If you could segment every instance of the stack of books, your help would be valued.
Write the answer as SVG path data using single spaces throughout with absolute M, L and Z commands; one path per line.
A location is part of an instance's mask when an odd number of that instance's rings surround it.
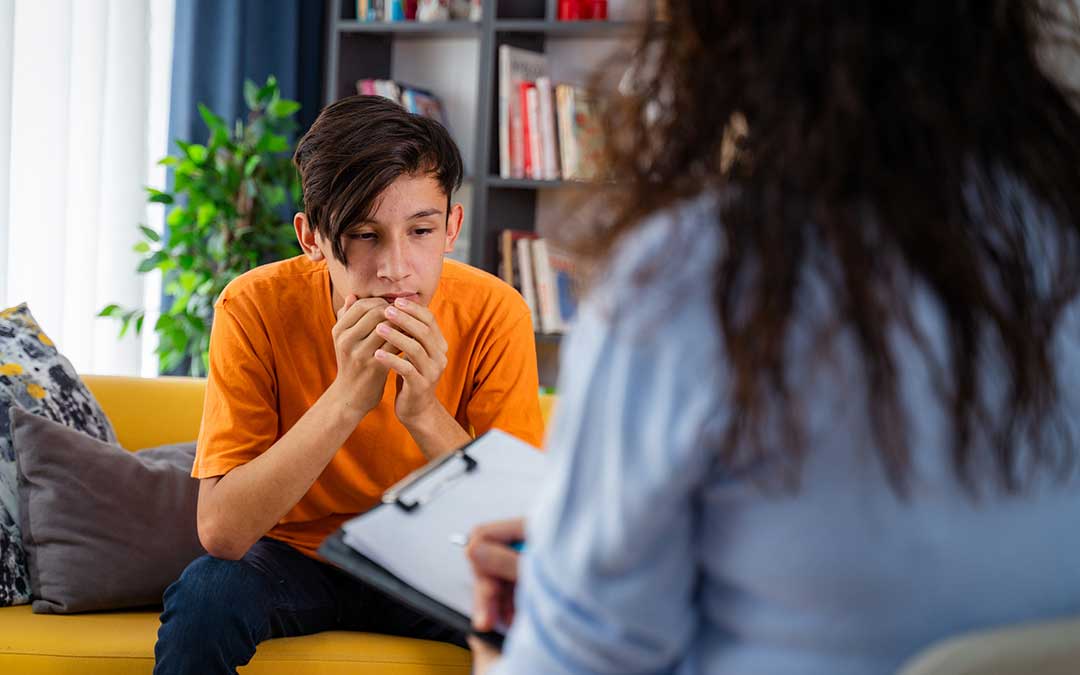
M 499 46 L 499 137 L 500 177 L 507 178 L 545 180 L 595 180 L 601 177 L 602 154 L 600 129 L 593 98 L 581 87 L 569 84 L 553 84 L 548 74 L 547 60 L 544 54 L 505 45 Z
M 482 0 L 356 0 L 356 19 L 361 22 L 399 22 L 406 21 L 435 22 L 455 20 L 480 21 L 482 14 Z
M 576 283 L 573 263 L 569 256 L 550 246 L 547 240 L 530 231 L 507 229 L 500 233 L 500 255 L 499 276 L 521 293 L 532 315 L 533 325 L 539 333 L 560 334 L 566 331 L 576 312 L 579 290 Z
M 379 95 L 397 102 L 410 112 L 434 119 L 448 127 L 444 108 L 440 99 L 427 90 L 391 80 L 385 79 L 361 79 L 356 82 L 356 90 L 358 94 L 371 95 Z

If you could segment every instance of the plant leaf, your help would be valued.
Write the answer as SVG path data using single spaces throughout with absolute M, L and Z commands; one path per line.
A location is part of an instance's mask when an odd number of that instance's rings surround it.
M 198 144 L 190 144 L 185 148 L 185 152 L 190 159 L 197 165 L 203 164 L 206 160 L 208 156 L 208 151 L 205 145 Z
M 219 128 L 223 128 L 225 124 L 223 119 L 214 114 L 208 107 L 201 103 L 198 103 L 198 110 L 209 131 L 212 133 L 216 132 Z
M 119 309 L 120 311 L 120 306 L 116 304 L 109 304 L 101 310 L 97 315 L 99 317 L 110 317 L 114 315 Z
M 197 226 L 201 228 L 209 224 L 217 214 L 217 209 L 213 203 L 208 201 L 199 205 L 197 213 Z
M 152 242 L 160 242 L 161 238 L 159 233 L 151 228 L 141 224 L 137 226 L 145 238 Z
M 164 251 L 159 250 L 149 257 L 141 261 L 137 268 L 138 273 L 145 273 L 157 268 L 159 264 L 166 260 L 167 257 Z
M 146 191 L 149 193 L 148 202 L 153 203 L 159 203 L 168 205 L 174 203 L 174 197 L 170 194 L 147 186 Z
M 249 109 L 254 109 L 258 107 L 259 89 L 257 85 L 252 80 L 245 80 L 243 88 L 245 103 Z
M 269 108 L 269 112 L 272 117 L 279 118 L 286 118 L 297 112 L 300 108 L 301 104 L 295 101 L 286 99 L 279 99 L 272 104 Z

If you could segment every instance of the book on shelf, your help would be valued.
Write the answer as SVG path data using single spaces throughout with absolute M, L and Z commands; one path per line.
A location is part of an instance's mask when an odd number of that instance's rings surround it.
M 531 179 L 539 180 L 544 178 L 544 165 L 542 131 L 540 122 L 538 89 L 533 82 L 526 87 L 522 86 L 525 93 L 525 139 L 528 162 L 526 176 Z
M 541 153 L 543 160 L 543 169 L 541 178 L 545 180 L 558 180 L 561 176 L 559 155 L 557 148 L 558 143 L 556 129 L 552 83 L 549 77 L 544 76 L 537 79 L 535 84 L 537 93 L 538 105 L 538 123 L 542 144 Z
M 540 328 L 542 333 L 563 333 L 564 327 L 558 305 L 558 298 L 553 269 L 552 269 L 546 240 L 539 238 L 531 242 L 533 258 L 532 258 L 538 308 L 540 317 Z
M 549 247 L 548 258 L 553 274 L 556 299 L 562 329 L 565 330 L 575 316 L 580 292 L 572 258 L 555 247 Z
M 559 0 L 557 7 L 557 17 L 559 21 L 567 21 L 590 20 L 597 21 L 608 20 L 608 0 Z
M 408 84 L 386 79 L 373 79 L 369 78 L 356 81 L 356 93 L 366 95 L 378 95 L 397 102 L 410 112 L 434 119 L 448 128 L 445 110 L 440 99 L 428 90 Z
M 547 58 L 544 54 L 507 45 L 499 45 L 499 131 L 500 153 L 500 176 L 504 178 L 526 179 L 525 164 L 526 144 L 523 125 L 526 106 L 522 105 L 523 98 L 521 83 L 534 83 L 536 78 L 548 76 Z
M 356 19 L 360 22 L 442 22 L 454 20 L 471 21 L 478 22 L 482 17 L 482 0 L 356 0 Z
M 532 270 L 531 250 L 528 245 L 529 240 L 535 239 L 539 235 L 531 231 L 511 229 L 503 229 L 500 234 L 499 249 L 500 253 L 499 270 L 499 276 L 521 293 L 529 308 L 534 326 L 538 326 L 539 316 L 537 311 Z
M 516 257 L 520 271 L 521 287 L 521 292 L 530 312 L 532 323 L 535 331 L 541 329 L 541 319 L 535 281 L 535 268 L 533 254 L 532 239 L 520 239 L 515 242 Z
M 557 334 L 564 332 L 576 313 L 579 290 L 572 257 L 554 246 L 534 232 L 514 229 L 503 229 L 499 236 L 499 276 L 521 293 L 532 316 L 534 328 L 538 333 Z
M 583 88 L 560 83 L 556 88 L 557 117 L 559 129 L 562 177 L 569 180 L 595 180 L 600 177 L 602 159 L 602 140 L 600 124 L 592 96 Z

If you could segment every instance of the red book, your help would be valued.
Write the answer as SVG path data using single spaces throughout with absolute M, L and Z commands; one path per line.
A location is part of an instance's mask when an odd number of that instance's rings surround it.
M 524 177 L 531 178 L 534 174 L 533 167 L 535 159 L 532 154 L 531 147 L 531 138 L 532 134 L 536 133 L 535 121 L 530 119 L 528 101 L 528 91 L 535 86 L 533 82 L 524 81 L 519 83 L 519 94 L 522 124 L 524 172 Z

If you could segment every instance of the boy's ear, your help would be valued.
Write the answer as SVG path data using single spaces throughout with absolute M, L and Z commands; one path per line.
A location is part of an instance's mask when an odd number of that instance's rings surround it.
M 294 226 L 298 241 L 305 255 L 313 261 L 318 261 L 325 258 L 318 236 L 304 212 L 297 212 L 294 217 Z
M 447 220 L 446 231 L 446 240 L 444 249 L 444 253 L 451 253 L 454 249 L 455 243 L 461 232 L 463 221 L 463 204 L 457 203 L 452 206 Z

